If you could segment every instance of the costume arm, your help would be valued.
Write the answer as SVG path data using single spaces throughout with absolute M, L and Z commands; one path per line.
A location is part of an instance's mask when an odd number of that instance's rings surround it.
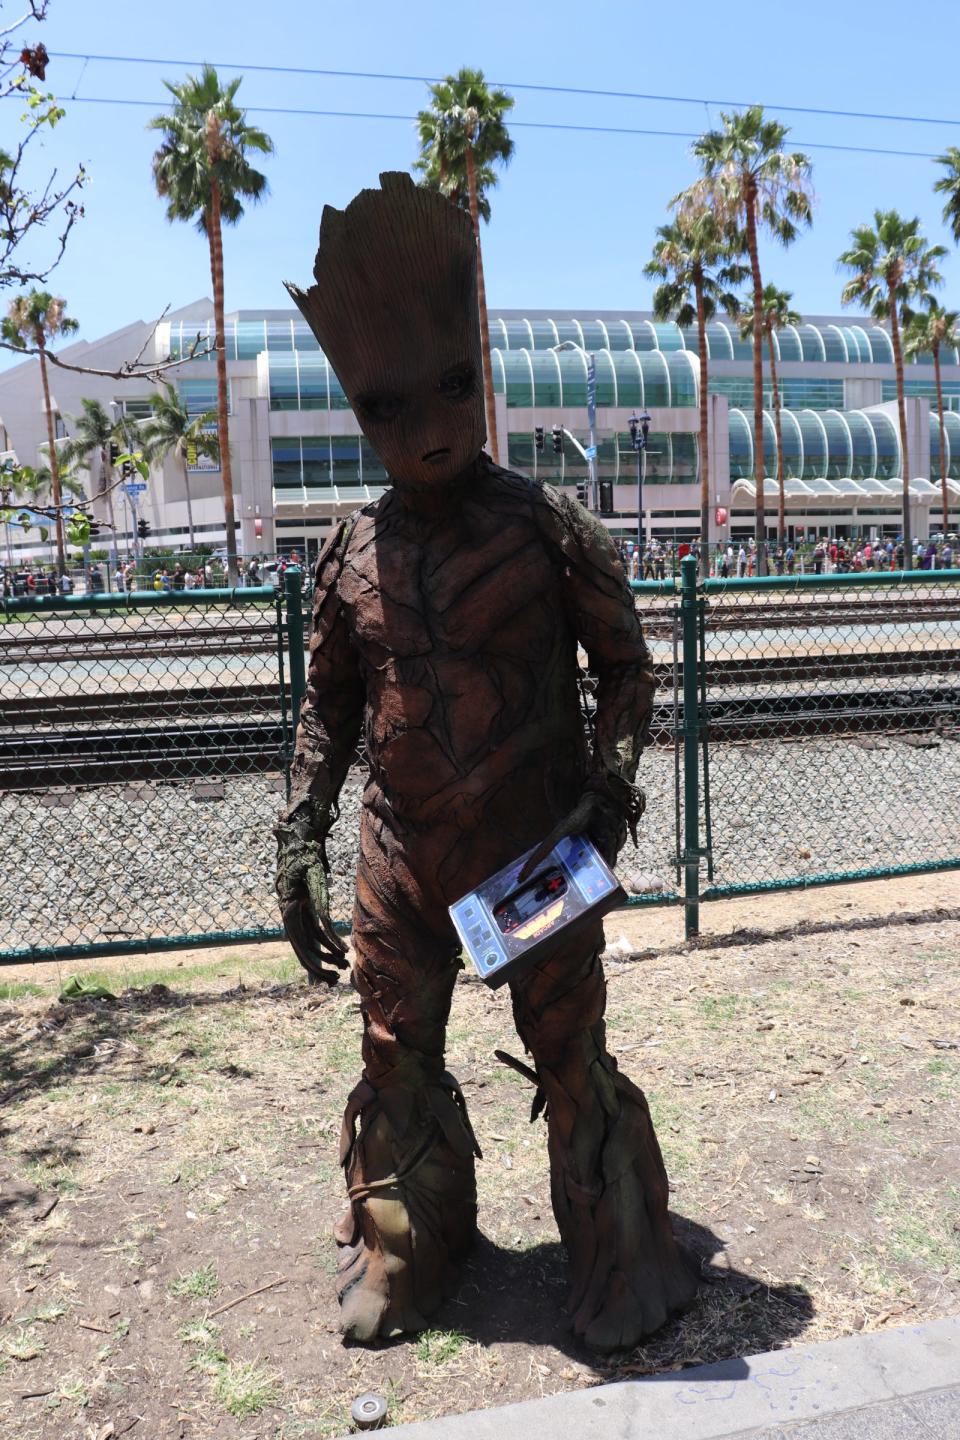
M 586 652 L 597 681 L 592 774 L 586 787 L 614 797 L 626 822 L 636 818 L 640 804 L 633 786 L 640 755 L 648 739 L 653 711 L 653 666 L 622 565 L 604 526 L 579 505 L 547 487 L 536 504 L 545 536 L 561 567 L 561 584 L 572 629 Z
M 340 599 L 338 587 L 346 556 L 348 534 L 345 522 L 341 523 L 325 545 L 317 565 L 306 695 L 301 710 L 291 774 L 291 791 L 286 818 L 309 802 L 316 831 L 325 834 L 336 817 L 336 801 L 354 754 L 360 733 L 365 693 L 363 681 Z
M 290 800 L 275 830 L 278 843 L 276 886 L 285 931 L 298 957 L 314 981 L 334 982 L 337 968 L 345 968 L 345 948 L 330 917 L 326 837 L 337 816 L 336 801 L 354 753 L 364 702 L 364 687 L 337 588 L 345 561 L 347 531 L 342 524 L 327 543 L 318 563 L 306 698 L 301 710 L 292 769 Z

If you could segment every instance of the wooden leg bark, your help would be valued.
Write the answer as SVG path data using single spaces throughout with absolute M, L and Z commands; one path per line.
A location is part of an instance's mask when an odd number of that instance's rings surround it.
M 368 852 L 360 857 L 354 925 L 355 963 L 353 977 L 364 1017 L 364 1076 L 349 1098 L 343 1124 L 340 1153 L 349 1195 L 348 1209 L 334 1232 L 340 1248 L 337 1286 L 343 1335 L 358 1342 L 422 1329 L 454 1285 L 458 1263 L 475 1239 L 477 1213 L 474 1156 L 479 1154 L 459 1086 L 444 1069 L 443 1050 L 451 997 L 459 965 L 455 938 L 432 932 L 409 903 L 416 885 L 397 862 L 390 873 L 377 863 L 370 826 L 363 827 Z
M 532 1055 L 546 1101 L 553 1209 L 568 1256 L 571 1286 L 568 1301 L 574 1332 L 594 1349 L 611 1350 L 632 1347 L 689 1304 L 696 1291 L 696 1278 L 674 1240 L 668 1212 L 668 1179 L 643 1091 L 620 1073 L 605 1044 L 605 984 L 599 956 L 603 933 L 598 931 L 593 946 L 588 940 L 546 962 L 513 986 L 514 1013 L 518 1031 Z

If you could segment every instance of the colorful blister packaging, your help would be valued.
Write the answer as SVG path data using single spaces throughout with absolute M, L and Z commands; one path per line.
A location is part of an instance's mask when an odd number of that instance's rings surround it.
M 590 840 L 582 834 L 563 838 L 533 876 L 521 885 L 517 880 L 533 848 L 523 854 L 448 908 L 466 956 L 470 958 L 481 979 L 494 989 L 546 958 L 552 951 L 569 942 L 578 927 L 607 913 L 625 900 L 625 892 Z

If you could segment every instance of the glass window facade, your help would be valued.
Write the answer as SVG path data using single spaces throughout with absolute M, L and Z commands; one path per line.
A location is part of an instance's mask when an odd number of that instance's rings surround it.
M 337 436 L 327 437 L 305 436 L 287 438 L 273 437 L 271 442 L 273 482 L 275 491 L 328 489 L 332 486 L 349 489 L 364 486 L 381 486 L 387 484 L 387 477 L 382 465 L 365 439 L 358 436 Z
M 184 377 L 176 381 L 177 390 L 185 407 L 192 420 L 208 411 L 216 411 L 218 402 L 216 378 L 212 375 L 201 379 Z M 228 413 L 232 413 L 231 387 L 228 379 L 227 396 Z
M 824 409 L 842 408 L 844 400 L 844 383 L 842 379 L 809 379 L 778 376 L 781 406 L 786 409 Z M 731 405 L 747 410 L 753 406 L 753 382 L 751 376 L 717 376 L 708 373 L 708 388 L 711 393 L 726 394 Z M 766 371 L 763 402 L 765 407 L 772 408 L 772 388 Z
M 936 389 L 932 371 L 928 377 L 923 379 L 905 379 L 904 392 L 906 396 L 920 396 L 926 398 L 935 409 L 936 405 Z M 941 389 L 945 409 L 960 412 L 960 380 L 942 380 Z M 895 401 L 897 397 L 895 380 L 883 380 L 882 385 L 882 399 L 886 402 Z
M 271 410 L 345 410 L 351 407 L 335 374 L 324 356 L 317 351 L 313 353 L 270 354 L 268 358 L 269 401 Z

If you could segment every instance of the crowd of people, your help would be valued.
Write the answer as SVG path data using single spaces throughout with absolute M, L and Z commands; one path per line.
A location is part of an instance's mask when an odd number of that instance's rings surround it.
M 95 562 L 78 571 L 59 574 L 55 566 L 31 565 L 4 568 L 2 582 L 3 599 L 10 599 L 43 595 L 62 595 L 107 593 L 188 591 L 225 587 L 228 583 L 226 567 L 221 558 L 211 557 L 200 564 L 164 563 L 138 567 L 133 558 L 114 568 Z M 271 565 L 259 557 L 251 557 L 240 564 L 241 584 L 256 587 L 275 582 L 282 586 L 284 573 L 288 566 L 301 566 L 299 552 L 295 551 Z
M 790 541 L 766 543 L 766 573 L 775 575 L 850 573 L 866 571 L 903 570 L 905 562 L 903 538 L 852 539 L 825 536 L 796 546 Z M 662 580 L 677 573 L 680 560 L 687 554 L 700 558 L 699 538 L 684 543 L 652 537 L 641 550 L 633 540 L 620 539 L 617 543 L 618 553 L 628 577 L 635 580 Z M 716 546 L 710 558 L 710 576 L 717 578 L 747 578 L 759 574 L 757 543 L 753 538 L 734 541 L 725 539 Z M 912 570 L 952 570 L 960 559 L 960 546 L 956 536 L 949 534 L 925 541 L 915 540 L 912 549 Z

